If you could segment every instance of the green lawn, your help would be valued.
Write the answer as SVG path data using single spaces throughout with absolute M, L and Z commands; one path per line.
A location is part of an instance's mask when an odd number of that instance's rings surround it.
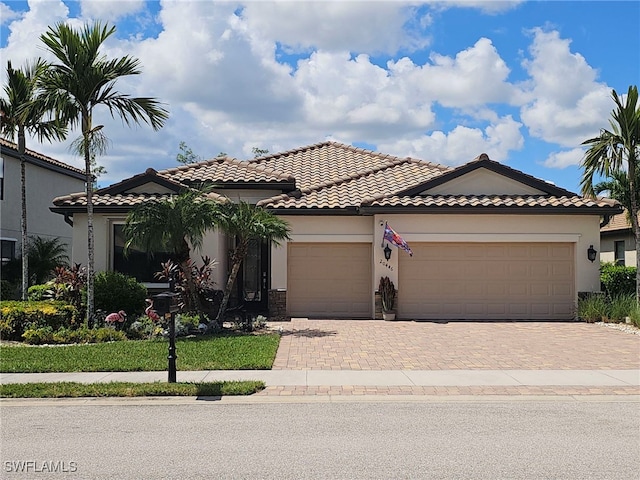
M 249 395 L 261 391 L 266 386 L 260 381 L 230 381 L 226 382 L 194 383 L 138 383 L 118 382 L 85 384 L 74 382 L 15 384 L 0 385 L 0 398 L 39 398 L 92 397 L 127 397 L 150 396 L 214 396 L 237 395 Z
M 6 373 L 35 372 L 80 372 L 103 371 L 160 371 L 167 370 L 168 340 L 123 341 L 110 343 L 59 346 L 39 346 L 13 345 L 0 347 L 0 372 Z M 279 334 L 250 335 L 236 334 L 223 334 L 216 336 L 178 339 L 176 343 L 177 367 L 178 371 L 201 370 L 270 369 L 274 361 L 279 342 Z

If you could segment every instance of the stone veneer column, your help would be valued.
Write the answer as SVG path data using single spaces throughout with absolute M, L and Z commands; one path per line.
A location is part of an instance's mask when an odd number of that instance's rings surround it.
M 290 319 L 286 314 L 286 290 L 269 290 L 268 297 L 269 321 L 290 321 Z

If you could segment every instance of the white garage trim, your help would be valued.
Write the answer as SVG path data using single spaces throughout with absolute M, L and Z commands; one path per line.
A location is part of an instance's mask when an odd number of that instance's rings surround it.
M 288 250 L 287 277 L 287 315 L 295 317 L 336 318 L 372 318 L 372 291 L 371 286 L 372 264 L 371 243 L 308 243 L 292 242 L 287 245 Z

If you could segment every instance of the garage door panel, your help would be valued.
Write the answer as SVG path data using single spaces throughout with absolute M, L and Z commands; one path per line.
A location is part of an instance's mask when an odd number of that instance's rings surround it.
M 297 242 L 288 244 L 288 268 L 287 309 L 288 315 L 295 316 L 334 318 L 371 318 L 371 245 L 362 243 L 328 243 L 306 244 Z
M 398 318 L 453 319 L 572 319 L 575 290 L 573 244 L 480 243 L 460 244 L 412 243 L 413 257 L 399 256 L 399 281 Z

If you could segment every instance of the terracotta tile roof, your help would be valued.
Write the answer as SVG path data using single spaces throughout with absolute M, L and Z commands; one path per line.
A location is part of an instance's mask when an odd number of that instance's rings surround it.
M 241 161 L 224 157 L 156 172 L 152 169 L 96 192 L 95 205 L 104 212 L 110 208 L 123 210 L 144 201 L 169 195 L 128 193 L 149 182 L 156 182 L 176 192 L 183 186 L 190 186 L 204 181 L 238 188 L 268 185 L 284 193 L 257 202 L 260 206 L 292 214 L 313 211 L 319 213 L 356 210 L 372 212 L 388 209 L 398 211 L 407 208 L 417 211 L 432 209 L 443 211 L 515 209 L 531 212 L 537 210 L 578 213 L 615 213 L 620 207 L 609 199 L 592 200 L 580 197 L 493 161 L 483 154 L 467 165 L 456 169 L 416 159 L 396 157 L 330 141 L 304 147 L 247 161 Z M 420 196 L 424 186 L 436 184 L 443 178 L 453 178 L 473 169 L 483 167 L 540 188 L 547 195 L 448 195 Z M 80 210 L 87 204 L 83 193 L 55 199 L 56 211 Z
M 560 197 L 545 195 L 436 195 L 434 196 L 415 196 L 411 197 L 399 196 L 392 196 L 370 201 L 366 206 L 375 207 L 421 207 L 478 208 L 516 208 L 520 209 L 533 208 L 579 209 L 600 209 L 608 210 L 615 206 L 611 201 L 603 199 L 590 199 L 577 196 L 564 196 Z
M 118 210 L 124 210 L 147 201 L 155 201 L 169 198 L 172 194 L 135 194 L 131 193 L 121 194 L 100 194 L 96 192 L 93 197 L 93 202 L 95 210 L 107 210 L 111 209 Z M 75 210 L 82 211 L 86 209 L 87 201 L 85 192 L 80 192 L 64 196 L 58 197 L 53 200 L 54 205 L 65 210 Z M 213 200 L 223 202 L 228 200 L 226 198 L 213 192 L 206 195 Z
M 619 214 L 612 216 L 609 221 L 605 226 L 600 229 L 601 233 L 611 232 L 625 230 L 631 230 L 631 225 L 629 220 L 627 210 Z M 640 213 L 638 217 L 640 221 Z
M 241 183 L 246 182 L 269 183 L 292 183 L 296 180 L 290 175 L 269 166 L 259 165 L 246 161 L 242 161 L 226 157 L 220 157 L 206 161 L 158 171 L 158 174 L 179 182 L 187 184 L 199 183 L 205 181 L 215 183 Z
M 410 159 L 397 157 L 347 145 L 331 141 L 324 142 L 256 159 L 249 162 L 255 165 L 268 166 L 279 171 L 286 171 L 295 178 L 297 188 L 301 190 L 317 188 L 317 187 L 361 177 L 366 173 L 404 163 Z M 446 172 L 451 168 L 441 165 L 422 161 L 422 163 L 429 166 L 435 172 Z
M 362 170 L 344 178 L 340 178 L 334 181 L 325 182 L 316 186 L 302 189 L 261 201 L 258 205 L 278 209 L 306 209 L 310 208 L 321 209 L 339 209 L 359 207 L 362 203 L 383 192 L 398 192 L 415 184 L 418 178 L 423 181 L 441 174 L 443 169 L 430 163 L 413 159 L 400 159 L 396 158 L 385 165 L 368 170 Z
M 84 178 L 85 171 L 60 161 L 27 148 L 24 152 L 29 156 L 52 166 L 77 174 L 81 174 Z M 0 137 L 0 146 L 11 151 L 12 155 L 18 158 L 18 145 L 6 139 Z

